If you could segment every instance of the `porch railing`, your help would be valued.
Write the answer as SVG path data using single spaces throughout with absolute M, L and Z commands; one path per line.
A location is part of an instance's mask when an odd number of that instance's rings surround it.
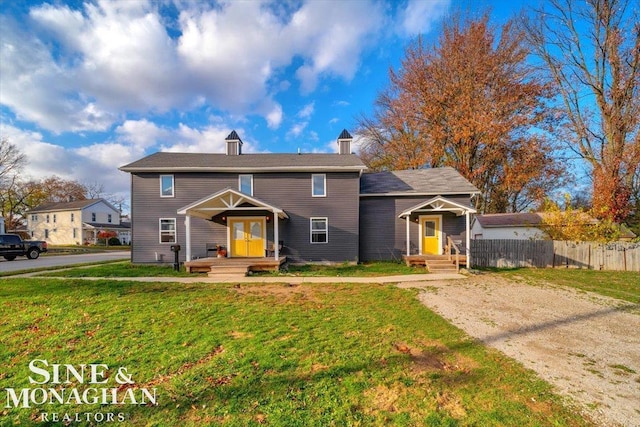
M 453 261 L 452 254 L 452 250 L 453 250 L 455 257 L 456 272 L 459 272 L 460 260 L 460 250 L 453 240 L 448 236 L 447 237 L 447 244 L 445 248 L 446 253 L 449 261 Z

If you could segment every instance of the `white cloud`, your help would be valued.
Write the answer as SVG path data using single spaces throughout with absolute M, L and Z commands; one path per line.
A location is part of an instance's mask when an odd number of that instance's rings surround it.
M 303 107 L 297 114 L 297 117 L 301 118 L 306 119 L 310 118 L 314 111 L 315 106 L 315 102 L 311 102 Z
M 450 0 L 409 0 L 406 8 L 400 13 L 401 25 L 400 27 L 405 36 L 413 36 L 428 33 L 431 29 L 432 24 L 442 18 L 448 11 L 450 4 Z
M 364 50 L 372 45 L 383 22 L 383 6 L 371 0 L 328 3 L 311 1 L 287 8 L 266 2 L 225 2 L 215 5 L 185 2 L 175 3 L 180 8 L 178 17 L 163 15 L 158 2 L 99 0 L 76 9 L 60 4 L 44 4 L 31 8 L 26 26 L 7 17 L 2 17 L 3 34 L 0 70 L 2 74 L 1 103 L 7 106 L 20 118 L 52 131 L 105 131 L 132 112 L 157 114 L 172 110 L 186 110 L 206 105 L 230 115 L 262 115 L 271 129 L 279 128 L 283 118 L 282 107 L 274 99 L 274 94 L 292 89 L 285 71 L 295 62 L 301 90 L 305 93 L 313 91 L 321 79 L 338 77 L 349 81 L 354 75 Z

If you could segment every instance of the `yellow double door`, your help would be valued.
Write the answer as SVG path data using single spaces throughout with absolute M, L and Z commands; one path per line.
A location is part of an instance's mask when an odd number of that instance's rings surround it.
M 230 237 L 231 257 L 265 257 L 265 227 L 263 218 L 241 218 L 233 219 L 229 218 Z

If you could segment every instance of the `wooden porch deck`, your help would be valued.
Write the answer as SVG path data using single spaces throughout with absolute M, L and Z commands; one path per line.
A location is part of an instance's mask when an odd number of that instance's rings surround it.
M 286 256 L 281 256 L 277 261 L 274 257 L 250 258 L 222 258 L 212 257 L 202 258 L 190 261 L 184 263 L 187 273 L 203 272 L 207 272 L 210 276 L 218 274 L 245 274 L 250 271 L 277 271 L 286 260 Z

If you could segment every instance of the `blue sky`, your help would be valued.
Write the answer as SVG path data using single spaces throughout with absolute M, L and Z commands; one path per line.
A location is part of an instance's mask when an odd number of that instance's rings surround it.
M 86 183 L 102 183 L 107 193 L 128 194 L 129 176 L 116 168 L 157 151 L 224 152 L 224 139 L 234 128 L 244 141 L 244 152 L 331 152 L 337 150 L 336 139 L 344 127 L 353 132 L 357 115 L 370 113 L 377 93 L 387 84 L 389 67 L 397 67 L 407 43 L 419 35 L 435 41 L 441 21 L 456 8 L 479 14 L 490 7 L 494 23 L 500 23 L 522 10 L 523 1 L 491 1 L 409 0 L 396 2 L 370 0 L 261 2 L 256 0 L 217 2 L 178 0 L 152 1 L 128 0 L 84 2 L 2 2 L 0 13 L 0 134 L 19 146 L 30 160 L 24 175 L 35 178 L 53 175 Z

